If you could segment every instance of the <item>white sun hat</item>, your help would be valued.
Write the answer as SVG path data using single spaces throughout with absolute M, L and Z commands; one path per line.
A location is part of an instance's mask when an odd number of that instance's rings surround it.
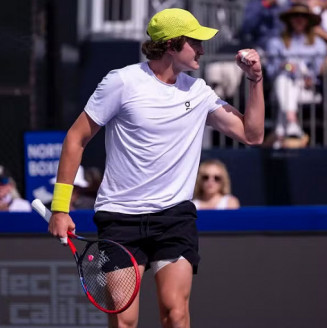
M 84 170 L 83 166 L 80 165 L 77 172 L 74 182 L 74 186 L 79 186 L 77 187 L 85 188 L 89 186 L 89 182 L 85 179 Z M 53 178 L 48 181 L 52 184 L 55 184 L 56 182 L 57 177 L 53 177 Z

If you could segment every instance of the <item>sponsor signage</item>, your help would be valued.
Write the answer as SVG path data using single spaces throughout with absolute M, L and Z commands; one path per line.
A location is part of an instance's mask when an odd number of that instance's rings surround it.
M 1 311 L 0 322 L 0 327 L 5 328 L 12 328 L 17 327 L 32 328 L 43 327 L 88 328 L 92 327 L 103 328 L 107 327 L 107 315 L 99 310 L 88 301 L 80 284 L 76 270 L 76 264 L 72 261 L 0 261 L 0 307 Z
M 25 196 L 27 200 L 31 201 L 35 198 L 39 198 L 46 204 L 50 202 L 52 198 L 53 185 L 50 181 L 50 179 L 56 176 L 62 145 L 66 132 L 60 131 L 49 131 L 41 132 L 26 132 L 24 136 L 25 169 L 25 184 L 26 188 L 25 192 Z

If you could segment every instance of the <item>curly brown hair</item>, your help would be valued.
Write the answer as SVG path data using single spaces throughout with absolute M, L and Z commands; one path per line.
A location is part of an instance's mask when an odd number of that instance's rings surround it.
M 152 60 L 156 60 L 161 59 L 164 54 L 167 50 L 169 48 L 178 52 L 181 51 L 184 45 L 188 38 L 184 36 L 180 36 L 167 41 L 155 41 L 149 40 L 145 41 L 142 45 L 142 52 L 146 57 L 147 59 Z

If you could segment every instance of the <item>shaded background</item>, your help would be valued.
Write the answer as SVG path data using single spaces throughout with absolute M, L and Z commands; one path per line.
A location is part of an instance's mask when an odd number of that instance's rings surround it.
M 60 130 L 66 131 L 82 110 L 89 97 L 103 77 L 110 70 L 143 60 L 140 51 L 141 40 L 133 38 L 133 34 L 119 38 L 109 33 L 88 33 L 84 29 L 88 26 L 87 17 L 81 18 L 81 7 L 87 14 L 91 9 L 92 1 L 29 0 L 1 1 L 0 8 L 0 149 L 0 163 L 11 169 L 20 191 L 24 196 L 24 170 L 23 135 L 25 131 Z M 219 147 L 214 134 L 212 146 L 203 150 L 203 158 L 220 158 L 225 162 L 230 172 L 234 194 L 240 199 L 243 206 L 262 205 L 305 205 L 326 203 L 327 167 L 326 149 L 318 143 L 316 147 L 303 150 L 276 150 L 254 147 L 236 146 L 230 140 L 223 148 Z M 83 166 L 95 166 L 103 170 L 104 160 L 104 128 L 87 146 L 82 162 Z M 236 33 L 226 41 L 226 26 L 223 27 L 217 47 L 217 52 L 233 52 L 241 46 Z M 106 18 L 110 19 L 111 7 L 115 4 L 123 18 L 133 11 L 131 0 L 119 1 L 103 0 Z M 222 2 L 229 5 L 234 14 L 230 19 L 229 26 L 239 24 L 242 7 L 246 3 L 231 0 Z M 197 8 L 199 3 L 206 2 L 176 1 L 176 6 Z M 152 15 L 154 10 L 149 4 L 147 15 Z M 265 130 L 269 131 L 269 119 Z M 202 14 L 210 16 L 209 11 Z M 245 107 L 243 102 L 238 108 Z M 267 106 L 268 114 L 271 109 Z
M 202 159 L 219 158 L 225 162 L 231 175 L 233 192 L 241 201 L 243 208 L 238 211 L 208 216 L 204 226 L 214 221 L 223 225 L 211 232 L 201 231 L 200 250 L 202 259 L 199 275 L 195 277 L 191 302 L 192 326 L 211 328 L 221 327 L 228 328 L 324 328 L 327 324 L 326 300 L 327 290 L 326 280 L 327 270 L 325 251 L 327 244 L 324 208 L 318 215 L 310 205 L 326 205 L 327 183 L 327 153 L 321 142 L 313 148 L 293 150 L 276 150 L 236 145 L 229 140 L 223 147 L 218 147 L 219 143 L 215 137 L 211 147 L 202 151 Z M 9 0 L 0 3 L 0 162 L 11 169 L 20 191 L 24 195 L 24 165 L 23 136 L 25 131 L 66 131 L 80 113 L 97 84 L 108 71 L 143 60 L 140 54 L 140 40 L 131 37 L 118 38 L 106 33 L 87 34 L 88 17 L 80 17 L 80 6 L 84 7 L 84 13 L 95 14 L 90 9 L 93 0 Z M 75 278 L 75 265 L 68 250 L 58 245 L 56 240 L 46 237 L 46 226 L 43 234 L 30 232 L 42 221 L 34 212 L 26 214 L 0 213 L 0 327 L 32 326 L 37 327 L 55 326 L 54 322 L 63 327 L 92 327 L 91 318 L 95 327 L 105 327 L 104 316 L 85 307 L 86 301 L 76 278 L 76 296 L 73 290 L 57 304 L 55 299 L 64 279 L 71 276 Z M 176 5 L 192 8 L 201 18 L 212 16 L 214 11 L 201 12 L 198 8 L 202 2 L 228 7 L 233 14 L 225 17 L 225 23 L 215 45 L 222 55 L 233 55 L 240 45 L 236 34 L 221 33 L 241 20 L 242 8 L 247 1 L 175 1 Z M 148 271 L 142 284 L 140 328 L 152 328 L 158 326 L 158 313 L 152 274 Z M 104 160 L 103 128 L 88 146 L 83 158 L 83 165 L 103 168 Z M 254 232 L 239 232 L 240 226 L 249 228 L 250 224 L 262 227 L 260 222 L 287 226 L 290 218 L 296 223 L 301 211 L 305 212 L 303 221 L 297 222 L 303 229 L 277 232 L 269 228 Z M 142 3 L 137 0 L 103 0 L 106 18 L 110 18 L 112 4 L 120 5 L 120 17 L 126 17 L 123 7 L 131 12 L 131 7 Z M 35 323 L 26 315 L 21 322 L 8 322 L 14 318 L 8 307 L 16 303 L 27 307 Z M 42 297 L 37 297 L 37 280 L 46 278 L 53 291 Z M 287 205 L 286 209 L 274 213 L 270 207 L 262 207 L 255 215 L 243 211 L 248 206 L 263 206 Z M 39 307 L 50 302 L 51 311 L 38 316 L 35 301 Z M 238 222 L 228 233 L 223 228 L 231 222 Z M 18 220 L 26 223 L 29 229 L 19 230 Z M 322 225 L 320 231 L 311 231 L 315 224 Z M 152 15 L 155 9 L 149 6 L 147 16 Z M 70 307 L 76 300 L 81 303 L 80 307 Z M 271 122 L 267 120 L 266 130 L 271 129 Z M 307 209 L 293 205 L 308 205 Z M 4 233 L 8 225 L 13 229 Z M 135 33 L 142 33 L 132 26 Z M 267 114 L 273 110 L 267 106 Z M 67 307 L 73 312 L 67 314 Z

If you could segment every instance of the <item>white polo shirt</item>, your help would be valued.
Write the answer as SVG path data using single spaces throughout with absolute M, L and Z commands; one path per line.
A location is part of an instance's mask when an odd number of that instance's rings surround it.
M 111 71 L 100 83 L 85 107 L 85 111 L 95 123 L 106 128 L 105 143 L 107 157 L 105 167 L 104 177 L 99 189 L 95 205 L 95 210 L 109 211 L 133 214 L 150 213 L 160 211 L 173 206 L 183 201 L 192 199 L 193 193 L 200 157 L 204 127 L 208 113 L 213 111 L 225 104 L 203 80 L 194 78 L 184 73 L 180 73 L 175 84 L 166 84 L 158 79 L 149 67 L 147 61 L 120 69 Z

